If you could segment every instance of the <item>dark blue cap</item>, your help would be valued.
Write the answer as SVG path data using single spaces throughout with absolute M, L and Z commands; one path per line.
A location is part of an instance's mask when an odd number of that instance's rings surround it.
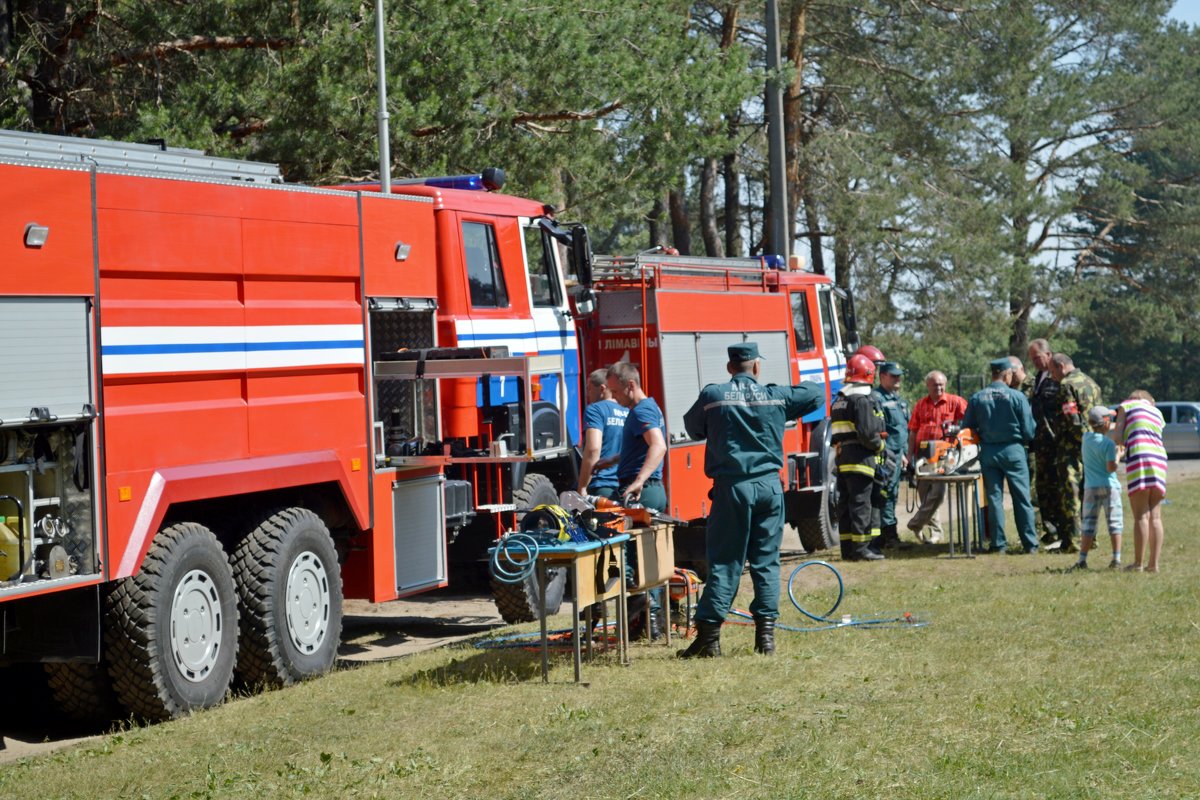
M 745 342 L 740 344 L 730 345 L 727 349 L 730 362 L 735 363 L 739 363 L 761 358 L 758 347 L 757 342 Z

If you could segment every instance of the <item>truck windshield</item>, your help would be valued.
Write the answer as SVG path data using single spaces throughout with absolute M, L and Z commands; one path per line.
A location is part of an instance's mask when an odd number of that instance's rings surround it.
M 840 344 L 837 331 L 837 321 L 834 311 L 832 300 L 832 292 L 826 289 L 819 291 L 820 310 L 825 350 L 829 351 L 838 348 Z
M 532 304 L 536 307 L 558 307 L 561 303 L 561 292 L 558 277 L 557 263 L 553 249 L 553 244 L 546 233 L 539 227 L 524 227 L 525 257 Z

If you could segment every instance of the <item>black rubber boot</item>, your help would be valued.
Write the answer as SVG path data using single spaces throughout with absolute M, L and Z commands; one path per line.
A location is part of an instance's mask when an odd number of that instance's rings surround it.
M 721 656 L 720 641 L 720 634 L 721 624 L 701 621 L 696 621 L 698 632 L 696 638 L 688 648 L 677 652 L 678 658 L 709 658 Z
M 755 617 L 755 639 L 754 652 L 764 655 L 775 655 L 775 618 Z

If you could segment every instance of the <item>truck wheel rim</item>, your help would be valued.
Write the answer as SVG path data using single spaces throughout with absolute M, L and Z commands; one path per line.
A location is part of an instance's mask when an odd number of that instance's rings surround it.
M 175 591 L 171 611 L 171 648 L 174 662 L 180 673 L 191 682 L 201 682 L 210 674 L 218 660 L 223 623 L 219 593 L 213 579 L 203 570 L 191 570 L 183 576 Z
M 287 632 L 292 644 L 302 653 L 312 653 L 320 647 L 328 630 L 331 600 L 328 577 L 322 562 L 316 554 L 306 551 L 294 560 L 288 573 L 286 587 L 286 615 Z

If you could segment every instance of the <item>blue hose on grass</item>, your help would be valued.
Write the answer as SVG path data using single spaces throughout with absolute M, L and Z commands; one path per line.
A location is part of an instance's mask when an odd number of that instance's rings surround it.
M 789 577 L 787 585 L 789 599 L 795 608 L 806 617 L 821 624 L 801 627 L 776 623 L 776 629 L 799 632 L 823 631 L 851 627 L 885 628 L 896 627 L 924 627 L 930 623 L 927 619 L 919 618 L 911 612 L 904 612 L 898 615 L 879 615 L 867 617 L 853 617 L 845 614 L 835 620 L 833 616 L 844 599 L 845 591 L 844 581 L 840 572 L 831 564 L 822 560 L 810 560 L 798 564 Z M 836 598 L 831 607 L 823 614 L 815 614 L 804 608 L 796 598 L 794 588 L 794 583 L 801 570 L 812 566 L 821 566 L 832 572 L 837 581 L 838 590 Z M 732 609 L 729 615 L 743 619 L 752 620 L 753 616 L 749 612 L 739 609 Z

